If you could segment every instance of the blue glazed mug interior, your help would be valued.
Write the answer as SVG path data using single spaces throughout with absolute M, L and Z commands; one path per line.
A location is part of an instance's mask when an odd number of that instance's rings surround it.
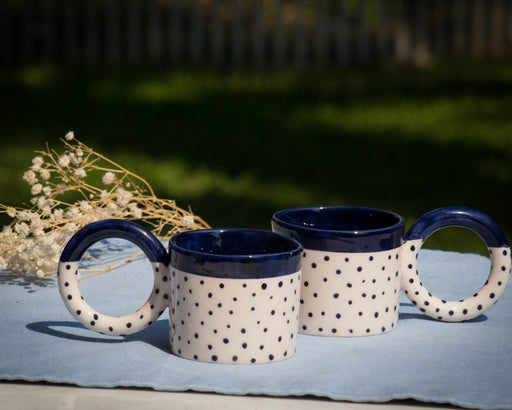
M 213 277 L 240 278 L 261 278 L 285 275 L 297 272 L 300 268 L 300 256 L 302 249 L 301 244 L 291 238 L 269 231 L 246 229 L 210 229 L 184 232 L 176 235 L 170 240 L 169 247 L 171 262 L 171 266 L 182 271 Z
M 297 225 L 320 230 L 353 231 L 363 231 L 387 228 L 395 225 L 403 219 L 400 216 L 391 212 L 372 208 L 342 207 L 319 207 L 291 209 L 280 211 L 276 214 L 276 219 L 293 225 Z
M 333 207 L 314 207 L 289 209 L 276 212 L 272 219 L 273 230 L 300 241 L 305 248 L 338 252 L 369 252 L 393 249 L 401 245 L 404 229 L 404 220 L 400 215 L 388 211 L 370 208 L 337 206 Z

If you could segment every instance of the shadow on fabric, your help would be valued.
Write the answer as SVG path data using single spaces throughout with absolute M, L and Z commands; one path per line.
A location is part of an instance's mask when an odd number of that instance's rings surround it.
M 168 320 L 159 320 L 146 329 L 136 334 L 124 336 L 107 336 L 93 332 L 85 328 L 82 324 L 71 321 L 45 321 L 29 323 L 26 326 L 29 330 L 55 337 L 83 342 L 112 344 L 123 343 L 128 343 L 136 341 L 141 341 L 149 344 L 163 351 L 170 352 L 169 343 L 169 333 Z

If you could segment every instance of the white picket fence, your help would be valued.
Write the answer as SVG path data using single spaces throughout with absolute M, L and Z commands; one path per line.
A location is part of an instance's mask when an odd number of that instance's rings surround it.
M 247 0 L 0 0 L 0 63 L 15 64 L 38 61 L 55 61 L 78 65 L 136 65 L 145 64 L 175 66 L 240 66 L 271 67 L 293 66 L 298 67 L 336 65 L 364 65 L 384 63 L 404 63 L 425 64 L 442 58 L 471 59 L 495 58 L 506 59 L 512 57 L 512 0 Z

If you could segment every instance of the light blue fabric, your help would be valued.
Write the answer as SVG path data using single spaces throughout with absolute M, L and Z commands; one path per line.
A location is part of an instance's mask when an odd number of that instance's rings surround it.
M 265 365 L 224 365 L 199 363 L 179 358 L 168 352 L 168 316 L 167 312 L 151 327 L 134 336 L 110 338 L 90 331 L 75 322 L 62 303 L 55 283 L 39 280 L 33 282 L 7 272 L 0 272 L 0 380 L 43 381 L 101 387 L 130 386 L 172 391 L 190 390 L 231 394 L 259 394 L 277 396 L 314 395 L 339 400 L 381 402 L 390 400 L 411 398 L 427 402 L 447 403 L 474 408 L 512 409 L 512 291 L 507 289 L 497 305 L 480 317 L 466 323 L 445 323 L 432 320 L 421 313 L 402 295 L 399 325 L 395 330 L 384 335 L 356 338 L 327 338 L 299 335 L 296 355 L 289 360 Z M 424 284 L 441 298 L 458 299 L 471 295 L 484 284 L 489 270 L 489 258 L 471 254 L 422 250 L 419 259 L 420 274 Z M 89 302 L 111 307 L 109 314 L 118 314 L 129 300 L 133 299 L 131 308 L 143 303 L 151 288 L 152 278 L 150 273 L 138 272 L 146 260 L 137 260 L 125 266 L 132 273 L 104 275 L 97 280 L 80 282 L 85 295 L 97 298 Z

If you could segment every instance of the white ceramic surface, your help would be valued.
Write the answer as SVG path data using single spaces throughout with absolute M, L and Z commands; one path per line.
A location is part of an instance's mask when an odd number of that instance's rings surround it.
M 365 253 L 330 252 L 305 249 L 303 256 L 303 274 L 299 331 L 304 334 L 327 336 L 365 336 L 386 333 L 397 325 L 400 288 L 400 277 L 399 273 L 401 248 L 389 251 Z
M 181 357 L 204 362 L 232 364 L 254 364 L 274 362 L 290 358 L 295 352 L 297 335 L 301 271 L 292 274 L 262 279 L 233 279 L 208 277 L 172 269 L 171 280 L 172 303 L 170 311 L 170 336 L 172 352 Z

